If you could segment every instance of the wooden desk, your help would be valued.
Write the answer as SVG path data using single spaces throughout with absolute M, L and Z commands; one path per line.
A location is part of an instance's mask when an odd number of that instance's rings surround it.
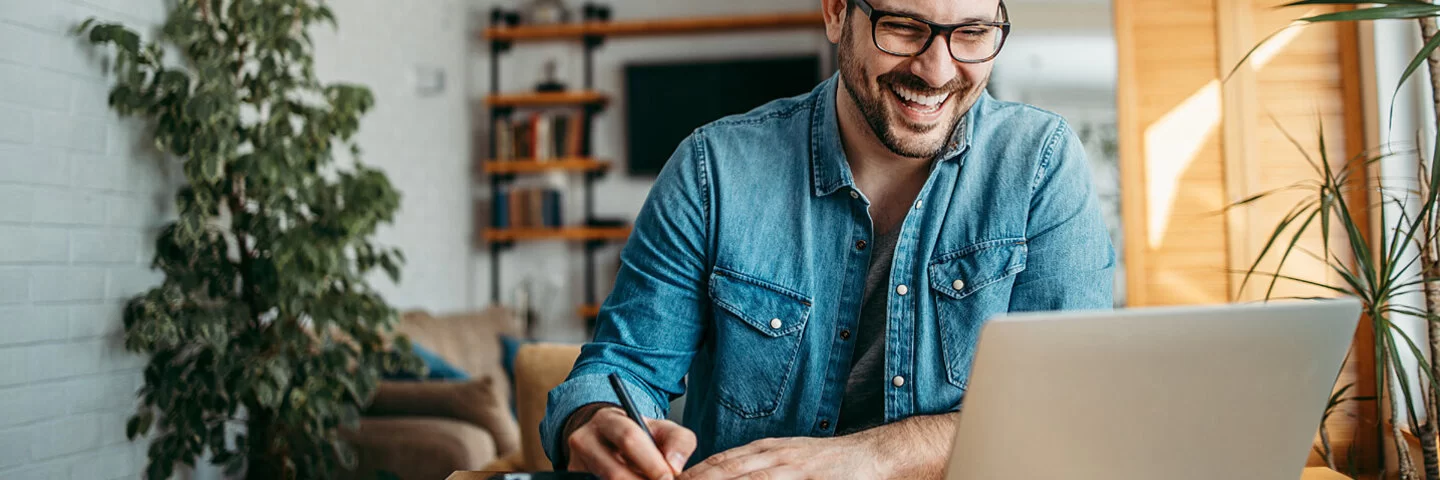
M 446 479 L 449 480 L 486 480 L 494 475 L 504 473 L 511 473 L 509 472 L 499 472 L 477 471 L 456 471 Z
M 1300 480 L 1349 480 L 1349 478 L 1330 469 L 1321 467 L 1305 468 Z M 446 480 L 486 480 L 493 475 L 505 472 L 456 471 Z

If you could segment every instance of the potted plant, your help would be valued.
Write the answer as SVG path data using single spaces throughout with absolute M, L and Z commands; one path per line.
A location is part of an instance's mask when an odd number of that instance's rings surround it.
M 1395 450 L 1401 479 L 1419 478 L 1400 420 L 1403 414 L 1420 442 L 1426 480 L 1440 480 L 1436 445 L 1440 362 L 1428 362 L 1421 346 L 1394 322 L 1403 317 L 1419 318 L 1429 326 L 1425 349 L 1431 359 L 1440 358 L 1440 256 L 1436 254 L 1440 223 L 1440 170 L 1433 163 L 1440 155 L 1440 138 L 1436 138 L 1437 149 L 1428 160 L 1418 152 L 1391 152 L 1402 154 L 1417 153 L 1419 175 L 1415 185 L 1357 185 L 1351 179 L 1357 172 L 1384 158 L 1382 154 L 1350 159 L 1342 168 L 1334 169 L 1326 156 L 1322 131 L 1319 160 L 1306 156 L 1319 178 L 1297 183 L 1283 190 L 1309 193 L 1281 220 L 1245 277 L 1247 282 L 1267 256 L 1278 255 L 1277 271 L 1263 274 L 1272 277 L 1267 300 L 1277 279 L 1291 280 L 1360 298 L 1374 328 L 1377 395 L 1389 399 L 1390 417 L 1382 428 Z M 1436 26 L 1440 6 L 1420 0 L 1301 0 L 1284 6 L 1342 5 L 1354 8 L 1300 19 L 1302 23 L 1413 19 L 1419 22 L 1424 43 L 1399 79 L 1401 85 L 1423 65 L 1428 65 L 1434 100 L 1440 102 L 1440 39 Z M 1297 251 L 1296 247 L 1305 232 L 1321 228 L 1325 248 L 1317 256 L 1342 280 L 1339 285 L 1326 284 L 1283 274 L 1284 261 Z M 1381 228 L 1391 236 L 1371 244 L 1366 241 L 1369 225 L 1357 224 L 1352 213 L 1372 205 L 1350 205 L 1346 193 L 1355 188 L 1369 188 L 1381 198 Z M 1408 307 L 1395 301 L 1400 295 L 1421 291 L 1426 301 L 1423 308 Z M 1330 245 L 1331 229 L 1340 229 L 1347 241 L 1335 248 L 1355 254 L 1352 263 Z M 1419 361 L 1419 376 L 1415 378 L 1402 360 L 1408 355 Z M 1322 453 L 1334 468 L 1323 423 L 1321 429 Z M 1427 407 L 1423 421 L 1410 406 L 1419 397 Z M 1245 205 L 1279 193 L 1274 190 L 1242 200 L 1236 205 Z M 1406 272 L 1408 267 L 1419 265 L 1422 278 L 1412 278 Z M 1384 205 L 1395 207 L 1405 214 L 1387 216 Z M 1347 385 L 1331 398 L 1331 405 L 1340 402 Z M 1440 120 L 1440 103 L 1432 111 Z M 1398 391 L 1386 392 L 1392 384 L 1399 385 Z M 1306 150 L 1291 138 L 1302 153 Z
M 378 267 L 396 282 L 403 257 L 398 250 L 377 245 L 371 238 L 378 225 L 392 221 L 401 199 L 382 172 L 359 163 L 337 164 L 337 152 L 360 153 L 352 138 L 374 100 L 366 87 L 322 83 L 315 77 L 309 28 L 317 22 L 334 23 L 333 13 L 318 0 L 176 0 L 156 40 L 148 42 L 123 25 L 86 20 L 75 32 L 110 52 L 114 83 L 107 102 L 118 113 L 148 122 L 156 149 L 183 165 L 184 185 L 174 197 L 178 216 L 158 234 L 153 266 L 164 273 L 164 283 L 131 300 L 124 311 L 125 346 L 148 357 L 138 411 L 126 425 L 130 438 L 150 437 L 148 478 L 169 478 L 177 465 L 192 465 L 205 454 L 232 475 L 244 470 L 248 479 L 324 478 L 355 459 L 338 434 L 341 427 L 358 423 L 360 408 L 375 388 L 382 370 L 419 369 L 403 336 L 390 349 L 385 335 L 397 319 L 394 310 L 369 286 L 365 275 Z

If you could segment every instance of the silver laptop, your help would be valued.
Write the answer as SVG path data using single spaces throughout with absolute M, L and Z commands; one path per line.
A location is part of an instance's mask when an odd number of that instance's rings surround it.
M 982 331 L 947 473 L 946 480 L 1080 480 L 1297 479 L 1302 471 L 1320 420 L 1357 326 L 1360 304 L 1349 299 L 1203 307 L 1137 309 L 1108 312 L 1056 312 L 1002 316 L 989 322 Z

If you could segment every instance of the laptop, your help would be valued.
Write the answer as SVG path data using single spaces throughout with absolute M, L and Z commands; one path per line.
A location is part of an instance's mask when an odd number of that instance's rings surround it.
M 982 330 L 946 476 L 946 480 L 1156 480 L 1274 480 L 1300 477 L 1325 407 L 1353 337 L 1362 307 L 1353 299 L 1220 306 L 1134 309 L 1109 312 L 1056 312 L 1004 315 L 991 320 Z

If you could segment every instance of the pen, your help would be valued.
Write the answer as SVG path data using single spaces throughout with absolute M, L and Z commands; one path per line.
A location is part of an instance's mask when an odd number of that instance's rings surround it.
M 653 440 L 653 436 L 646 425 L 645 421 L 636 408 L 634 402 L 627 393 L 619 376 L 612 372 L 608 377 L 612 387 L 628 417 L 637 423 L 644 433 Z

